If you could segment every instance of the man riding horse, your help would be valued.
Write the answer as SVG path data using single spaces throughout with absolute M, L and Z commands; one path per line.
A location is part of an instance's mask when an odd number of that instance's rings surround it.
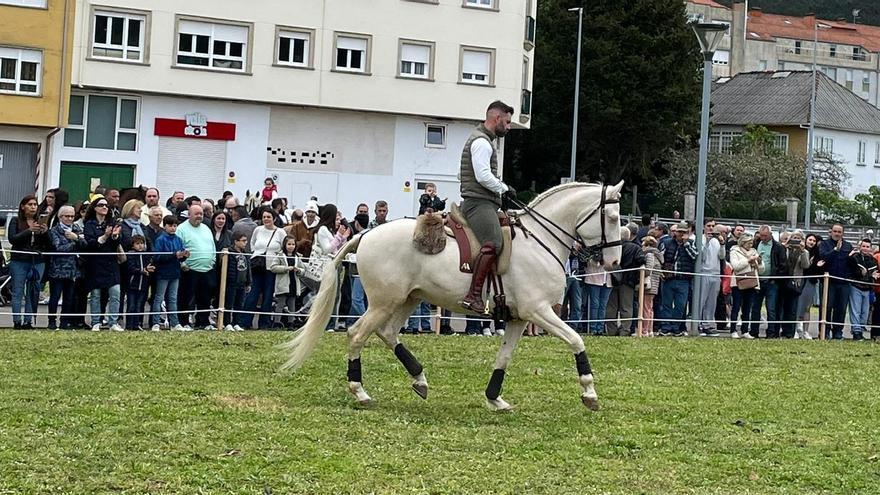
M 495 263 L 502 246 L 502 234 L 498 219 L 497 211 L 502 207 L 502 200 L 511 200 L 516 198 L 516 191 L 498 178 L 496 139 L 505 136 L 510 128 L 511 119 L 514 109 L 501 101 L 493 101 L 486 110 L 485 121 L 474 129 L 464 146 L 461 157 L 460 175 L 462 203 L 461 210 L 477 238 L 481 248 L 473 263 L 473 276 L 469 291 L 460 304 L 464 308 L 471 311 L 481 313 L 485 310 L 485 303 L 482 297 L 484 282 Z

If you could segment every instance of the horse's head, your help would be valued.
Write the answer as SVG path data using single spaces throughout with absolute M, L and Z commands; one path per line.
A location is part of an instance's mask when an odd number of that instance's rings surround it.
M 581 251 L 582 257 L 601 263 L 606 270 L 615 269 L 620 262 L 621 256 L 620 215 L 620 193 L 624 183 L 622 181 L 614 186 L 602 186 L 596 189 L 597 195 L 591 194 L 587 202 L 587 209 L 581 213 L 576 229 L 576 233 L 581 240 L 583 245 Z

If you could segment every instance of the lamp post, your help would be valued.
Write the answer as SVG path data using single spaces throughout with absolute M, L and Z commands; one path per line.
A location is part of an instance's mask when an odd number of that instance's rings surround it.
M 811 96 L 809 115 L 808 144 L 807 156 L 806 179 L 805 210 L 804 225 L 805 231 L 809 231 L 811 227 L 811 221 L 812 179 L 814 164 L 814 132 L 815 122 L 814 118 L 816 101 L 817 85 L 817 66 L 818 34 L 819 24 L 816 20 L 814 23 L 814 38 L 812 62 L 812 73 Z
M 703 83 L 698 174 L 696 206 L 695 233 L 695 244 L 698 254 L 695 265 L 695 271 L 699 272 L 703 257 L 703 232 L 706 186 L 706 175 L 708 152 L 709 124 L 709 113 L 711 92 L 713 55 L 729 26 L 722 23 L 703 23 L 697 22 L 691 24 L 699 42 L 704 61 L 703 66 Z M 691 305 L 693 326 L 691 330 L 692 334 L 696 333 L 702 310 L 701 299 L 701 281 L 699 277 L 695 277 L 693 288 L 693 297 Z
M 583 8 L 581 7 L 567 9 L 571 12 L 578 11 L 578 27 L 575 84 L 574 95 L 574 102 L 572 132 L 571 155 L 570 173 L 569 180 L 574 183 L 576 175 L 576 167 L 578 123 L 579 98 L 580 82 L 580 72 L 582 36 L 582 26 Z

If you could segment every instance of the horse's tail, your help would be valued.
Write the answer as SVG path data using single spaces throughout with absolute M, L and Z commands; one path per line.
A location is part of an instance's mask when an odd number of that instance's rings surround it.
M 356 251 L 362 234 L 359 234 L 340 248 L 332 261 L 325 266 L 319 289 L 312 306 L 309 316 L 305 325 L 299 329 L 291 340 L 279 345 L 281 349 L 289 352 L 287 361 L 282 365 L 282 370 L 294 371 L 299 368 L 312 353 L 324 332 L 333 310 L 339 283 L 338 276 L 338 269 L 348 253 Z

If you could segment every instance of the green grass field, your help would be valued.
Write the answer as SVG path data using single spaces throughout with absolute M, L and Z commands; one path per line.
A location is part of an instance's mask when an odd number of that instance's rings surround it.
M 277 373 L 280 357 L 272 346 L 289 337 L 288 333 L 101 334 L 2 331 L 0 335 L 0 494 L 197 493 L 287 494 L 388 493 L 659 494 L 880 493 L 880 346 L 873 343 L 597 338 L 587 340 L 603 410 L 591 413 L 581 405 L 572 356 L 560 341 L 548 337 L 524 339 L 509 370 L 503 396 L 517 408 L 514 413 L 494 414 L 483 407 L 483 393 L 499 342 L 497 338 L 407 336 L 405 342 L 425 366 L 431 389 L 427 402 L 412 393 L 402 365 L 374 339 L 363 355 L 365 387 L 379 404 L 371 409 L 355 408 L 345 386 L 345 337 L 340 334 L 325 336 L 315 355 L 295 376 Z

